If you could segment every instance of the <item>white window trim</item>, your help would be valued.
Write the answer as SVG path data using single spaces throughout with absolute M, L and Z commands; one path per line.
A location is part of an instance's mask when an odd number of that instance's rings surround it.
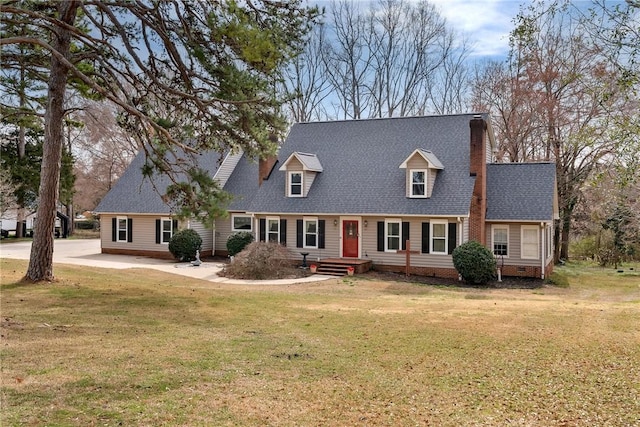
M 534 259 L 536 260 L 540 258 L 540 228 L 536 225 L 528 226 L 530 225 L 521 225 L 521 259 Z M 524 245 L 525 245 L 524 238 L 525 230 L 532 230 L 536 232 L 536 256 L 525 256 Z
M 427 198 L 427 194 L 428 188 L 427 184 L 428 176 L 428 169 L 409 169 L 409 198 Z M 414 186 L 413 177 L 414 172 L 424 172 L 424 195 L 417 195 L 413 194 L 413 184 Z
M 280 243 L 281 230 L 280 229 L 280 218 L 278 217 L 266 217 L 265 228 L 266 226 L 265 233 L 265 242 L 270 242 L 269 236 L 270 232 L 269 223 L 271 221 L 275 221 L 277 225 L 277 238 L 276 242 Z
M 430 225 L 430 243 L 429 241 L 430 249 L 430 254 L 443 255 L 448 255 L 448 221 L 431 220 Z M 435 240 L 434 231 L 434 225 L 444 225 L 444 252 L 434 250 L 434 238 Z M 438 239 L 442 239 L 442 237 L 438 237 Z
M 384 227 L 385 227 L 384 233 L 385 243 L 385 252 L 396 253 L 397 251 L 402 249 L 402 220 L 398 218 L 388 218 L 390 219 L 385 219 L 385 223 Z M 389 249 L 389 244 L 388 224 L 395 224 L 396 222 L 398 225 L 398 249 Z M 396 236 L 391 236 L 394 237 Z
M 231 228 L 232 232 L 253 232 L 253 219 L 251 215 L 243 214 L 232 214 L 231 221 Z M 239 218 L 237 217 L 245 218 L 249 218 L 250 220 L 250 229 L 236 229 L 235 226 L 235 218 Z
M 117 242 L 128 242 L 128 217 L 124 216 L 117 216 L 116 219 L 116 230 Z M 120 220 L 124 220 L 125 224 L 125 228 L 124 229 L 125 235 L 124 239 L 120 239 Z
M 173 226 L 173 221 L 171 218 L 167 217 L 164 217 L 160 218 L 160 243 L 168 245 L 170 240 L 174 233 Z M 170 226 L 170 232 L 171 238 L 170 236 L 169 241 L 164 242 L 164 224 L 165 222 L 169 222 Z
M 303 248 L 316 249 L 318 248 L 318 218 L 316 217 L 303 217 Z M 307 234 L 313 234 L 315 233 L 307 233 L 307 223 L 310 222 L 315 222 L 316 224 L 316 230 L 315 235 L 316 237 L 316 241 L 315 245 L 308 245 L 307 242 Z
M 494 256 L 501 256 L 499 257 L 509 258 L 510 248 L 510 238 L 509 234 L 510 228 L 508 225 L 498 224 L 493 224 L 491 228 L 491 250 Z M 507 253 L 504 255 L 496 255 L 494 251 L 495 249 L 495 229 L 506 229 L 507 240 L 506 245 L 507 243 Z
M 304 193 L 304 175 L 303 171 L 289 171 L 288 174 L 288 197 L 303 197 Z M 293 183 L 292 181 L 292 177 L 295 173 L 300 175 L 300 194 L 293 194 L 292 191 L 292 187 Z
M 551 258 L 553 255 L 553 240 L 554 238 L 553 227 L 549 226 L 546 227 L 547 233 L 546 232 L 547 240 L 546 244 L 547 250 L 547 258 Z

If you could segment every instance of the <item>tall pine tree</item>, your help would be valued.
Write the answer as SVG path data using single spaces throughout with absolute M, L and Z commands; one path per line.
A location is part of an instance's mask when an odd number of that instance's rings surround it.
M 105 97 L 122 110 L 120 123 L 138 136 L 148 156 L 146 175 L 161 171 L 175 180 L 171 198 L 183 213 L 204 218 L 219 211 L 220 201 L 226 199 L 210 178 L 187 160 L 202 150 L 243 150 L 253 156 L 263 156 L 276 150 L 273 136 L 284 130 L 285 122 L 278 112 L 280 102 L 275 98 L 273 88 L 283 64 L 296 55 L 317 11 L 301 6 L 301 1 L 275 2 L 269 0 L 212 2 L 203 0 L 139 1 L 133 2 L 117 0 L 97 1 L 66 0 L 34 3 L 26 0 L 6 3 L 3 7 L 0 31 L 8 36 L 0 39 L 4 54 L 5 46 L 24 45 L 41 49 L 49 57 L 47 97 L 44 118 L 45 131 L 39 195 L 38 219 L 26 278 L 33 281 L 53 280 L 53 236 L 62 151 L 65 91 L 72 84 L 81 82 L 86 86 L 86 95 Z M 11 33 L 7 29 L 27 21 L 41 33 L 37 36 Z

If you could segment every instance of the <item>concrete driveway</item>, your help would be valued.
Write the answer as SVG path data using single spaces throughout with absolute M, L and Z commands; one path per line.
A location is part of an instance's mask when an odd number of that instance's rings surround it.
M 268 285 L 276 285 L 313 282 L 333 278 L 332 276 L 314 275 L 305 278 L 273 280 L 269 281 L 228 279 L 217 275 L 223 267 L 224 263 L 214 262 L 204 262 L 196 268 L 189 263 L 179 263 L 174 261 L 127 255 L 101 254 L 100 239 L 55 239 L 53 259 L 55 263 L 81 265 L 95 267 L 118 269 L 139 268 L 148 268 L 185 276 L 221 283 L 235 284 Z M 21 259 L 28 260 L 30 257 L 31 241 L 0 243 L 0 258 Z

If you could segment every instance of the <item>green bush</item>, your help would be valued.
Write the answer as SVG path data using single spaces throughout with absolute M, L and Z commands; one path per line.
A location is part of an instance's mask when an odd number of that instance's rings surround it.
M 496 271 L 496 262 L 494 256 L 490 250 L 476 241 L 469 241 L 454 249 L 453 254 L 453 263 L 455 268 L 465 281 L 472 284 L 484 284 L 493 279 Z
M 588 259 L 595 260 L 598 254 L 599 250 L 599 243 L 595 236 L 587 236 L 570 244 L 570 256 L 575 257 L 579 259 Z
M 229 256 L 234 256 L 244 250 L 246 246 L 253 242 L 254 238 L 252 233 L 248 232 L 238 232 L 230 235 L 226 243 L 226 246 Z
M 99 224 L 99 222 L 95 220 L 85 220 L 81 221 L 76 221 L 74 222 L 74 226 L 76 230 L 94 230 L 98 228 Z
M 277 279 L 291 276 L 294 272 L 287 258 L 289 254 L 286 248 L 278 243 L 272 242 L 252 242 L 244 250 L 236 255 L 231 263 L 225 267 L 223 275 L 227 277 L 242 279 L 262 280 L 267 279 Z
M 184 229 L 174 234 L 169 243 L 169 250 L 175 258 L 181 261 L 191 261 L 196 259 L 196 252 L 201 249 L 202 239 L 194 229 Z

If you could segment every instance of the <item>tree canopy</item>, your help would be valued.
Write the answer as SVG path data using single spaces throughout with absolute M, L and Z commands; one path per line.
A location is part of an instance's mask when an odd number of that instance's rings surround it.
M 23 49 L 41 53 L 44 60 L 27 65 L 27 70 L 40 73 L 47 86 L 44 122 L 45 133 L 38 213 L 38 221 L 27 279 L 38 280 L 53 278 L 51 232 L 55 219 L 62 146 L 62 125 L 69 106 L 65 104 L 67 89 L 75 85 L 87 97 L 107 99 L 118 107 L 120 125 L 138 138 L 140 148 L 146 151 L 148 159 L 144 172 L 148 175 L 159 172 L 169 175 L 174 181 L 172 202 L 185 214 L 192 214 L 205 219 L 220 213 L 220 204 L 225 198 L 208 175 L 197 169 L 192 161 L 199 152 L 205 150 L 231 151 L 243 150 L 253 157 L 262 156 L 275 150 L 274 137 L 284 130 L 285 122 L 279 114 L 279 103 L 273 89 L 283 64 L 296 55 L 303 39 L 317 13 L 316 9 L 301 6 L 301 1 L 276 2 L 268 0 L 236 1 L 177 0 L 155 1 L 151 0 L 55 1 L 2 0 L 1 34 L 2 58 Z
M 629 156 L 624 154 L 632 147 L 637 147 L 637 137 L 625 117 L 633 117 L 638 104 L 625 73 L 626 68 L 613 61 L 610 46 L 588 32 L 591 23 L 584 20 L 584 16 L 566 0 L 536 2 L 522 8 L 511 36 L 511 51 L 507 61 L 503 63 L 494 62 L 483 68 L 476 78 L 474 86 L 474 106 L 478 109 L 487 109 L 493 113 L 496 132 L 500 145 L 497 159 L 515 162 L 534 161 L 553 161 L 556 165 L 560 216 L 561 220 L 556 229 L 556 258 L 569 258 L 569 238 L 576 207 L 582 200 L 586 185 L 605 163 L 623 168 L 631 165 Z

